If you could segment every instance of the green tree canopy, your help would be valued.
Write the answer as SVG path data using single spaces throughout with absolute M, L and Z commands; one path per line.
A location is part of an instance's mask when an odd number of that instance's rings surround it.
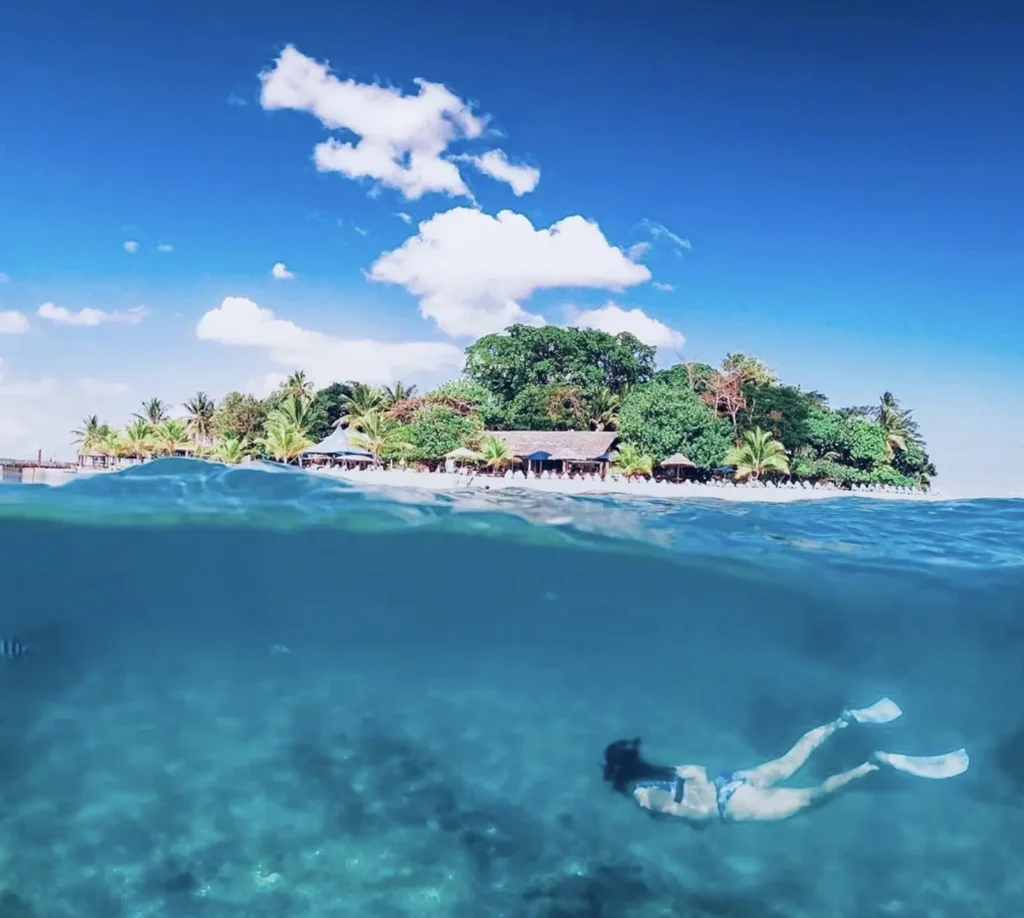
M 747 406 L 738 416 L 740 433 L 759 427 L 769 432 L 793 454 L 811 444 L 809 421 L 811 417 L 821 413 L 823 396 L 815 392 L 805 393 L 797 386 L 750 383 L 744 387 Z
M 243 442 L 255 443 L 263 438 L 267 412 L 264 402 L 250 395 L 234 391 L 228 393 L 221 401 L 215 410 L 211 423 L 213 432 L 218 438 L 227 437 Z
M 655 381 L 691 389 L 699 394 L 705 391 L 707 381 L 716 373 L 715 368 L 705 363 L 690 362 L 676 364 L 666 369 L 658 371 L 654 376 Z
M 466 349 L 465 377 L 485 387 L 503 406 L 511 403 L 517 395 L 529 386 L 568 385 L 587 391 L 605 387 L 615 392 L 649 380 L 654 372 L 655 348 L 645 345 L 628 332 L 613 335 L 594 329 L 561 328 L 556 326 L 535 327 L 513 324 L 505 333 L 485 336 Z
M 448 453 L 461 446 L 469 446 L 484 430 L 478 418 L 464 416 L 440 405 L 428 405 L 420 410 L 414 420 L 401 428 L 401 439 L 411 445 L 408 455 L 412 458 L 430 462 L 439 462 Z
M 348 384 L 335 382 L 317 391 L 313 397 L 311 409 L 311 421 L 308 431 L 309 437 L 315 442 L 319 442 L 328 436 L 336 423 L 345 413 L 346 400 L 351 394 L 351 388 Z
M 623 404 L 619 419 L 619 431 L 624 442 L 636 446 L 640 453 L 650 455 L 659 462 L 676 452 L 682 453 L 699 467 L 708 468 L 718 465 L 731 445 L 731 429 L 729 423 L 718 417 L 690 388 L 658 382 L 639 386 L 630 392 Z

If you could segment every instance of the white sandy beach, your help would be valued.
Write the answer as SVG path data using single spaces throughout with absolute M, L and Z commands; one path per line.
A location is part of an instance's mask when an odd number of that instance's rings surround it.
M 664 499 L 713 499 L 740 502 L 788 503 L 798 501 L 856 497 L 879 500 L 932 501 L 947 499 L 941 494 L 934 492 L 901 493 L 880 491 L 852 491 L 819 487 L 784 487 L 752 485 L 681 483 L 650 481 L 604 480 L 524 478 L 520 473 L 511 478 L 437 472 L 425 473 L 402 470 L 345 470 L 337 468 L 311 469 L 311 474 L 334 477 L 359 485 L 381 488 L 411 488 L 425 491 L 444 492 L 463 490 L 492 490 L 522 489 L 537 492 L 573 495 L 623 495 Z

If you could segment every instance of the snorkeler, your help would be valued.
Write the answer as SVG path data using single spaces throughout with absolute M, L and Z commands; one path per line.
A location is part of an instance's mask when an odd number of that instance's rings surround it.
M 798 788 L 777 786 L 791 777 L 828 738 L 851 723 L 882 724 L 895 720 L 903 713 L 895 702 L 886 698 L 867 708 L 845 711 L 837 720 L 809 731 L 782 757 L 751 769 L 724 774 L 710 779 L 704 767 L 696 765 L 658 766 L 645 762 L 640 756 L 640 739 L 619 740 L 606 747 L 604 761 L 604 779 L 618 792 L 632 797 L 642 807 L 652 813 L 674 816 L 698 825 L 716 821 L 780 821 L 821 804 L 852 783 L 884 767 L 923 777 L 937 779 L 954 777 L 968 770 L 969 758 L 964 749 L 938 756 L 914 757 L 877 751 L 866 761 L 854 768 L 828 778 L 817 786 Z

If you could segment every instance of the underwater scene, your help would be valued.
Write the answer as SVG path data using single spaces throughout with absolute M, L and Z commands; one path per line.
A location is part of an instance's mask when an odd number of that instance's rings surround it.
M 162 461 L 57 487 L 0 486 L 0 789 L 0 916 L 4 918 L 358 916 L 389 918 L 779 918 L 1010 916 L 1020 914 L 1024 888 L 1024 501 L 890 502 L 853 498 L 782 505 L 469 492 L 444 495 L 365 489 L 279 467 L 233 468 L 186 460 Z M 811 788 L 884 752 L 924 757 L 966 749 L 971 767 L 946 781 L 883 766 L 788 820 L 714 819 L 703 825 L 649 813 L 602 778 L 605 749 L 616 740 L 642 738 L 643 758 L 662 765 L 700 764 L 714 777 L 777 759 L 808 731 L 887 697 L 903 712 L 835 732 L 785 784 Z

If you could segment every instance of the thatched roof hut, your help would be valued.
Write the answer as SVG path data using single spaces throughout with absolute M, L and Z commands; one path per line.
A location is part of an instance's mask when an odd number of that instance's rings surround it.
M 696 464 L 680 453 L 675 453 L 660 463 L 658 465 L 665 467 L 695 468 Z
M 615 431 L 490 431 L 492 435 L 504 442 L 510 454 L 518 458 L 547 454 L 552 461 L 601 462 L 608 461 L 612 449 L 619 436 Z

